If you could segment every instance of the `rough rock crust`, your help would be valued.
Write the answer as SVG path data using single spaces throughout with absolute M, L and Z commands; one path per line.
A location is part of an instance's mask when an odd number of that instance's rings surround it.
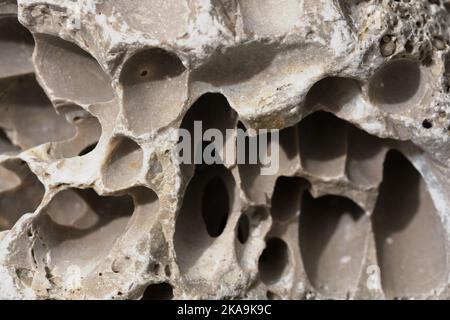
M 261 299 L 448 298 L 450 211 L 450 91 L 449 2 L 440 0 L 43 0 L 0 0 L 0 298 L 7 299 L 212 299 Z M 260 176 L 258 165 L 180 167 L 171 156 L 177 141 L 173 134 L 177 128 L 191 128 L 195 119 L 222 130 L 237 128 L 280 128 L 281 168 L 277 176 Z

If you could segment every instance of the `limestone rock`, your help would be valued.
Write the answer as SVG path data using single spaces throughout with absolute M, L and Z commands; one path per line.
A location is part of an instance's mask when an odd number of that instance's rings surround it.
M 0 0 L 0 299 L 336 299 L 449 298 L 450 220 L 450 2 L 444 0 L 170 0 Z M 261 165 L 179 165 L 172 155 L 179 140 L 174 135 L 180 127 L 193 132 L 194 121 L 202 121 L 204 127 L 234 132 L 238 129 L 279 129 L 280 169 L 276 175 L 261 175 Z

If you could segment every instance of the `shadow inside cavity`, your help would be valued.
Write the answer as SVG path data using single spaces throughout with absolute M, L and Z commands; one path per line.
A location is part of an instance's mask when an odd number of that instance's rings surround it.
M 230 85 L 251 80 L 255 76 L 265 70 L 271 64 L 277 53 L 277 46 L 257 42 L 253 42 L 242 46 L 230 48 L 224 52 L 220 52 L 211 58 L 210 62 L 205 64 L 195 71 L 193 78 L 198 81 L 206 82 L 217 86 Z
M 52 272 L 59 275 L 64 274 L 69 267 L 73 265 L 79 266 L 84 272 L 88 272 L 105 257 L 109 254 L 116 240 L 123 234 L 134 211 L 133 199 L 129 196 L 100 196 L 92 189 L 77 190 L 72 188 L 58 193 L 44 210 L 44 214 L 41 219 L 37 220 L 34 228 L 39 236 L 39 239 L 34 246 L 35 255 L 47 254 L 51 255 L 51 264 Z
M 172 300 L 173 298 L 173 288 L 170 284 L 166 283 L 161 283 L 157 284 L 152 284 L 147 287 L 141 299 L 142 300 Z
M 362 262 L 369 223 L 360 207 L 348 198 L 329 195 L 315 199 L 306 191 L 302 199 L 302 204 L 299 222 L 299 240 L 305 271 L 312 285 L 319 291 L 325 294 L 344 294 L 356 285 Z
M 266 241 L 266 246 L 259 259 L 258 264 L 259 273 L 262 281 L 266 284 L 269 285 L 273 284 L 280 280 L 285 272 L 289 264 L 289 256 L 288 247 L 286 243 L 281 239 L 277 238 L 271 238 Z
M 224 167 L 220 165 L 212 165 L 208 166 L 200 166 L 187 186 L 180 211 L 175 227 L 175 238 L 174 243 L 180 269 L 184 273 L 188 272 L 199 260 L 208 257 L 203 257 L 203 253 L 213 244 L 215 240 L 221 236 L 226 226 L 234 206 L 234 197 L 235 183 L 232 174 Z
M 383 180 L 373 216 L 373 221 L 378 259 L 381 270 L 381 278 L 384 291 L 388 297 L 404 297 L 427 294 L 439 287 L 445 282 L 447 270 L 445 232 L 424 180 L 420 174 L 408 160 L 400 152 L 393 150 L 388 153 L 385 162 Z
M 312 108 L 319 105 L 333 112 L 337 112 L 345 105 L 351 102 L 357 96 L 361 94 L 361 88 L 358 81 L 350 78 L 332 77 L 327 77 L 314 84 L 309 91 L 305 99 L 305 104 L 306 108 Z

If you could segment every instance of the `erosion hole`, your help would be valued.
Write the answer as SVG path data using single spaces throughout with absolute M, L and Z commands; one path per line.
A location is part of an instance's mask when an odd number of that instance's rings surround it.
M 166 283 L 160 283 L 158 284 L 152 284 L 148 286 L 144 292 L 143 296 L 141 300 L 172 300 L 173 298 L 173 288 L 170 284 Z
M 80 152 L 78 156 L 83 156 L 93 151 L 96 147 L 98 143 L 93 143 L 95 144 L 92 144 L 88 146 Z
M 53 274 L 64 276 L 70 270 L 70 266 L 76 265 L 80 267 L 82 274 L 89 273 L 108 255 L 117 240 L 125 231 L 128 223 L 134 211 L 133 199 L 129 196 L 100 196 L 93 189 L 68 189 L 58 193 L 44 210 L 45 216 L 35 221 L 34 229 L 39 235 L 39 239 L 34 246 L 37 261 L 42 261 L 44 255 L 49 255 L 52 261 L 48 266 Z
M 5 164 L 0 167 L 0 231 L 8 230 L 12 228 L 24 213 L 31 213 L 35 211 L 40 203 L 45 192 L 44 187 L 25 162 L 14 162 Z
M 299 240 L 302 258 L 306 273 L 312 285 L 319 291 L 328 295 L 343 295 L 356 286 L 360 272 L 365 251 L 366 238 L 369 230 L 369 220 L 363 213 L 362 209 L 351 200 L 343 197 L 329 195 L 314 199 L 307 191 L 303 197 L 299 223 Z
M 262 253 L 259 260 L 258 266 L 261 279 L 265 284 L 270 285 L 276 283 L 282 276 L 286 270 L 289 263 L 289 257 L 287 244 L 282 240 L 278 238 L 272 238 L 266 241 L 266 247 Z
M 210 165 L 208 166 L 197 166 L 194 174 L 185 191 L 182 204 L 175 225 L 174 246 L 176 251 L 178 264 L 182 273 L 187 274 L 193 279 L 202 276 L 199 272 L 198 264 L 213 264 L 218 263 L 218 257 L 222 252 L 215 250 L 215 244 L 228 239 L 221 236 L 227 224 L 228 216 L 233 212 L 237 212 L 240 210 L 239 205 L 235 200 L 237 195 L 236 184 L 233 176 L 229 170 L 222 165 Z M 233 225 L 233 229 L 237 226 Z
M 248 240 L 250 229 L 250 222 L 246 214 L 242 214 L 238 222 L 237 237 L 240 243 L 243 244 Z
M 433 126 L 433 122 L 431 120 L 427 119 L 423 120 L 422 124 L 423 128 L 427 129 L 431 129 Z
M 191 136 L 191 138 L 194 137 L 194 126 L 196 121 L 201 121 L 202 129 L 204 132 L 209 129 L 217 129 L 222 133 L 223 137 L 227 138 L 226 131 L 234 128 L 237 120 L 237 114 L 230 106 L 226 98 L 222 94 L 214 93 L 206 93 L 199 98 L 190 108 L 185 115 L 181 124 L 181 128 L 188 130 Z M 202 157 L 204 150 L 211 142 L 204 140 L 202 145 L 196 146 L 193 138 L 186 142 L 180 137 L 181 143 L 188 143 L 191 148 L 191 158 L 184 161 L 193 164 L 196 158 L 202 161 L 196 161 L 204 163 Z M 185 165 L 183 170 L 186 172 L 193 169 L 193 165 Z M 225 144 L 234 142 L 230 136 L 230 141 L 223 141 L 223 147 L 225 151 Z M 179 156 L 183 157 L 184 156 L 181 152 Z M 215 159 L 219 159 L 215 155 Z
M 419 63 L 408 59 L 400 59 L 391 62 L 382 67 L 379 71 L 377 71 L 370 81 L 369 88 L 369 96 L 371 101 L 381 107 L 388 112 L 398 112 L 406 108 L 414 107 L 414 99 L 420 90 L 422 82 L 422 75 Z
M 212 237 L 217 237 L 221 235 L 226 225 L 230 208 L 230 202 L 227 188 L 223 181 L 220 177 L 214 177 L 205 185 L 202 201 L 202 216 L 204 220 L 208 234 Z

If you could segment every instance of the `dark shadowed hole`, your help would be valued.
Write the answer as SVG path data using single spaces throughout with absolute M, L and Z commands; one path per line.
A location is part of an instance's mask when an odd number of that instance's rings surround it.
M 313 107 L 320 104 L 330 110 L 337 111 L 344 105 L 348 103 L 358 95 L 360 94 L 361 90 L 359 83 L 354 79 L 335 77 L 328 77 L 319 81 L 311 87 L 306 97 L 305 105 L 308 107 Z
M 347 150 L 347 135 L 349 124 L 338 118 L 334 114 L 327 112 L 319 111 L 308 116 L 299 123 L 298 127 L 300 156 L 302 165 L 308 172 L 318 174 L 322 176 L 335 176 L 342 173 L 344 160 Z
M 218 237 L 224 230 L 227 222 L 229 211 L 229 197 L 227 188 L 223 181 L 218 177 L 214 177 L 209 181 L 205 187 L 202 199 L 202 216 L 204 220 L 208 234 L 212 237 Z
M 219 129 L 226 139 L 226 130 L 234 128 L 237 117 L 237 113 L 231 108 L 225 96 L 217 93 L 206 93 L 199 98 L 190 108 L 184 117 L 180 127 L 189 131 L 192 137 L 194 137 L 194 128 L 196 120 L 201 122 L 203 132 L 209 129 Z M 195 163 L 195 151 L 197 151 L 202 164 L 206 165 L 202 156 L 205 148 L 213 142 L 207 141 L 202 141 L 202 145 L 198 146 L 198 150 L 195 150 L 194 139 L 191 139 L 191 156 L 190 163 Z M 211 156 L 215 157 L 215 149 Z M 182 140 L 180 136 L 180 141 Z M 224 143 L 226 142 L 224 138 Z
M 49 257 L 49 272 L 59 277 L 64 277 L 70 274 L 70 266 L 79 266 L 82 276 L 92 271 L 91 267 L 100 263 L 108 256 L 115 246 L 116 241 L 123 236 L 135 209 L 132 197 L 127 195 L 119 196 L 100 196 L 92 189 L 66 189 L 58 193 L 44 209 L 42 218 L 34 227 L 40 235 L 33 247 L 37 255 L 36 260 L 42 259 L 43 254 Z M 42 252 L 42 246 L 48 248 Z
M 411 41 L 407 41 L 409 42 L 406 42 L 404 47 L 406 52 L 409 53 L 411 53 L 414 49 L 413 45 Z
M 272 216 L 277 220 L 281 221 L 285 221 L 292 217 L 296 215 L 300 207 L 302 184 L 302 180 L 299 178 L 284 177 L 282 176 L 277 179 L 275 186 L 274 193 L 272 199 Z
M 98 143 L 93 143 L 95 144 L 92 144 L 88 146 L 79 153 L 79 156 L 83 156 L 91 152 L 96 148 L 97 144 Z
M 432 128 L 433 126 L 433 124 L 431 120 L 427 119 L 423 120 L 422 124 L 423 128 L 428 129 Z
M 250 221 L 251 219 L 252 223 L 258 224 L 262 222 L 267 219 L 269 215 L 265 207 L 261 206 L 257 206 L 257 207 L 252 208 L 250 216 Z
M 279 143 L 281 151 L 285 153 L 286 159 L 280 159 L 280 163 L 281 167 L 285 166 L 289 166 L 298 159 L 299 152 L 298 149 L 298 133 L 297 126 L 290 126 L 292 127 L 285 128 L 279 131 Z
M 235 181 L 233 176 L 229 170 L 222 165 L 211 165 L 203 167 L 206 170 L 200 170 L 197 165 L 195 172 L 186 189 L 175 227 L 174 242 L 174 247 L 176 251 L 178 264 L 183 274 L 191 273 L 191 268 L 201 261 L 205 261 L 211 257 L 208 252 L 212 244 L 218 240 L 211 236 L 219 236 L 226 227 L 229 210 L 233 209 L 235 190 Z M 237 225 L 238 216 L 230 224 L 233 238 L 231 241 L 238 247 L 237 232 Z
M 349 180 L 354 182 L 362 186 L 374 186 L 378 184 L 381 179 L 382 173 L 382 163 L 384 155 L 384 141 L 361 130 L 350 124 L 348 134 L 348 146 L 346 166 L 346 172 Z
M 282 240 L 278 238 L 270 238 L 266 243 L 266 247 L 260 257 L 259 262 L 259 271 L 261 279 L 265 284 L 272 284 L 279 280 L 283 274 L 287 266 L 288 262 L 288 249 L 286 243 Z
M 143 295 L 142 300 L 169 300 L 173 299 L 173 289 L 171 285 L 167 283 L 160 283 L 158 284 L 153 284 L 148 286 L 145 291 Z
M 10 143 L 11 144 L 12 144 L 10 140 L 7 136 L 5 132 L 1 127 L 0 129 L 0 140 L 2 140 Z
M 242 214 L 242 215 L 239 220 L 238 225 L 237 236 L 240 243 L 244 244 L 248 239 L 249 235 L 249 231 L 250 225 L 249 220 L 246 214 Z
M 2 231 L 11 229 L 18 220 L 26 213 L 30 213 L 34 212 L 42 200 L 44 193 L 44 187 L 25 162 L 16 162 L 12 163 L 6 163 L 0 166 L 0 232 Z

